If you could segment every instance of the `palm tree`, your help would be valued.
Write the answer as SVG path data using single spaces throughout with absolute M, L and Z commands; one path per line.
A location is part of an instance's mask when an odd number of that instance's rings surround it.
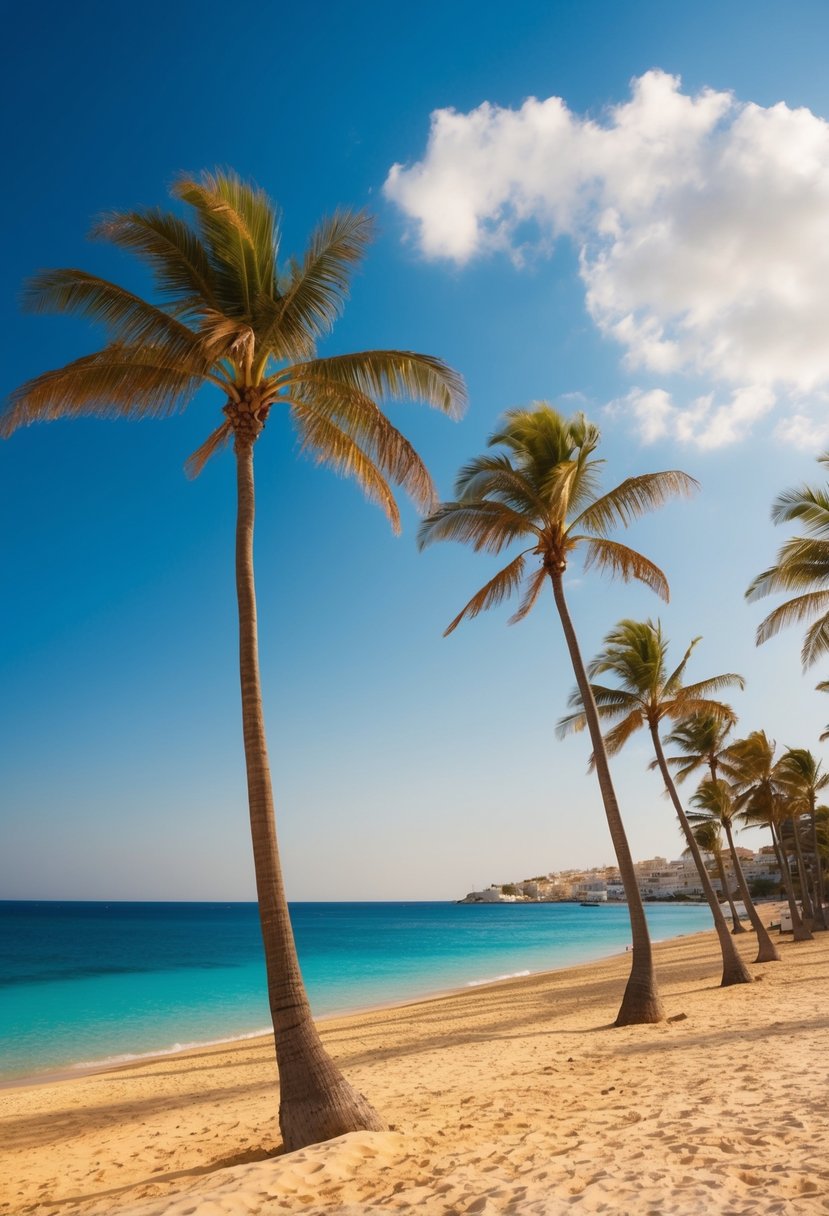
M 732 934 L 746 931 L 740 922 L 738 914 L 729 890 L 723 856 L 723 836 L 720 823 L 717 819 L 688 811 L 687 815 L 692 827 L 694 837 L 702 853 L 708 853 L 713 859 L 723 896 L 728 901 L 732 919 Z M 682 854 L 690 856 L 690 850 L 686 848 Z M 691 800 L 695 801 L 696 795 Z
M 775 762 L 774 756 L 776 745 L 763 731 L 754 731 L 744 738 L 733 742 L 725 749 L 724 758 L 727 765 L 736 805 L 744 822 L 751 825 L 764 824 L 769 828 L 788 902 L 792 921 L 794 941 L 811 940 L 812 934 L 803 922 L 795 898 L 789 863 L 788 852 L 783 840 L 783 827 L 790 814 L 791 791 Z
M 800 520 L 807 535 L 792 537 L 781 546 L 775 564 L 752 580 L 745 597 L 752 602 L 774 592 L 801 592 L 773 610 L 759 625 L 756 635 L 757 646 L 764 643 L 786 625 L 811 621 L 804 637 L 801 654 L 804 669 L 812 666 L 817 659 L 829 651 L 829 488 L 819 489 L 805 485 L 782 492 L 773 504 L 771 514 L 774 524 Z M 818 457 L 819 464 L 829 468 L 829 452 Z
M 810 750 L 799 748 L 787 748 L 779 763 L 779 771 L 784 781 L 791 785 L 794 794 L 803 800 L 809 819 L 809 844 L 814 862 L 814 902 L 810 901 L 809 912 L 803 911 L 807 916 L 811 913 L 814 929 L 827 930 L 824 908 L 825 895 L 821 860 L 819 854 L 817 830 L 817 804 L 818 794 L 829 786 L 829 773 L 822 772 L 822 765 Z M 808 887 L 800 842 L 800 835 L 795 821 L 794 837 L 800 863 L 803 871 L 802 886 Z
M 180 178 L 172 194 L 189 207 L 188 217 L 155 209 L 112 213 L 100 220 L 93 233 L 137 255 L 153 274 L 158 303 L 152 303 L 118 285 L 76 269 L 40 272 L 27 286 L 25 300 L 32 309 L 81 315 L 105 326 L 108 342 L 101 350 L 33 379 L 14 392 L 0 424 L 4 436 L 31 422 L 86 415 L 121 418 L 155 417 L 182 409 L 207 384 L 218 390 L 224 418 L 186 464 L 195 476 L 214 453 L 233 442 L 237 473 L 236 581 L 239 614 L 242 717 L 255 872 L 280 1082 L 280 1125 L 287 1150 L 359 1129 L 383 1127 L 382 1121 L 363 1096 L 353 1090 L 321 1046 L 300 974 L 279 862 L 260 684 L 253 558 L 254 500 L 253 451 L 272 410 L 288 411 L 303 451 L 356 481 L 399 531 L 399 513 L 389 483 L 400 485 L 421 509 L 435 503 L 432 482 L 421 460 L 376 404 L 378 398 L 414 398 L 456 415 L 464 399 L 463 381 L 438 358 L 391 349 L 319 358 L 317 342 L 328 333 L 347 296 L 350 272 L 364 254 L 373 226 L 365 212 L 341 211 L 319 225 L 301 259 L 278 264 L 279 228 L 273 205 L 262 191 L 228 172 Z
M 668 588 L 664 573 L 645 557 L 605 535 L 613 525 L 625 525 L 677 495 L 689 493 L 698 484 L 681 471 L 669 471 L 630 477 L 606 494 L 598 495 L 599 459 L 593 457 L 601 435 L 580 413 L 568 420 L 545 402 L 531 408 L 510 410 L 489 441 L 490 448 L 501 444 L 506 451 L 474 457 L 458 474 L 455 500 L 442 503 L 424 522 L 419 536 L 421 547 L 440 540 L 466 541 L 476 550 L 497 554 L 516 541 L 529 544 L 472 597 L 444 632 L 451 633 L 464 618 L 475 616 L 521 590 L 521 598 L 511 624 L 527 616 L 549 578 L 577 683 L 583 689 L 600 790 L 630 914 L 633 949 L 632 966 L 616 1025 L 662 1021 L 664 1012 L 654 976 L 652 952 L 642 900 L 604 749 L 597 715 L 564 592 L 563 577 L 574 552 L 583 552 L 586 566 L 629 580 L 638 579 L 667 600 Z
M 675 778 L 680 782 L 703 766 L 707 767 L 711 780 L 698 787 L 697 796 L 702 795 L 704 785 L 710 794 L 705 803 L 698 803 L 700 811 L 718 819 L 725 831 L 734 872 L 742 900 L 758 941 L 758 955 L 754 962 L 780 961 L 780 955 L 759 915 L 750 894 L 734 839 L 734 805 L 728 785 L 719 778 L 726 738 L 731 729 L 731 722 L 717 720 L 715 715 L 697 714 L 679 722 L 665 738 L 666 744 L 678 746 L 682 755 L 667 758 L 667 763 L 674 771 Z
M 709 800 L 709 791 L 704 788 L 709 783 L 703 782 L 691 799 L 691 803 L 699 809 L 695 811 L 685 811 L 692 826 L 697 843 L 702 851 L 708 853 L 713 857 L 722 895 L 728 903 L 732 920 L 732 935 L 747 932 L 740 920 L 727 877 L 723 856 L 723 841 L 722 822 L 715 810 L 712 814 L 708 807 L 716 806 L 716 802 Z
M 751 978 L 733 942 L 664 755 L 658 727 L 664 719 L 678 720 L 699 713 L 711 714 L 723 721 L 734 721 L 733 709 L 711 698 L 714 694 L 730 686 L 743 687 L 744 681 L 739 675 L 727 673 L 688 685 L 683 684 L 685 669 L 699 638 L 692 641 L 679 665 L 669 674 L 666 666 L 667 646 L 659 623 L 622 620 L 605 638 L 603 651 L 587 666 L 590 678 L 610 672 L 618 679 L 618 686 L 591 685 L 600 718 L 616 722 L 603 738 L 609 755 L 617 753 L 638 729 L 645 727 L 649 730 L 657 764 L 699 874 L 701 884 L 710 906 L 721 948 L 723 963 L 722 986 L 750 982 Z M 559 734 L 583 728 L 585 721 L 583 698 L 577 688 L 569 700 L 574 711 L 559 723 Z

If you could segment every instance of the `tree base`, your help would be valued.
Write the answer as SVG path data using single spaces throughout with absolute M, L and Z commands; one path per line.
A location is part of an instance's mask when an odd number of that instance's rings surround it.
M 725 987 L 745 983 L 749 983 L 753 982 L 753 978 L 740 958 L 736 963 L 731 963 L 724 970 L 720 986 Z
M 284 1150 L 292 1152 L 312 1144 L 319 1143 L 356 1131 L 388 1131 L 387 1124 L 363 1095 L 358 1092 L 341 1076 L 337 1083 L 323 1092 L 318 1090 L 280 1103 L 279 1118 Z
M 644 1024 L 656 1024 L 666 1020 L 666 1013 L 654 978 L 642 980 L 631 975 L 628 982 L 620 1009 L 614 1024 L 615 1027 Z

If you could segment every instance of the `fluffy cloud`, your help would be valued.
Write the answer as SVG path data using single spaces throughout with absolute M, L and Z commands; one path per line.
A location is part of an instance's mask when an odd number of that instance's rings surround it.
M 515 111 L 485 103 L 467 115 L 444 109 L 434 113 L 426 153 L 418 164 L 392 167 L 383 190 L 410 219 L 423 255 L 462 263 L 486 251 L 505 251 L 517 263 L 548 251 L 564 235 L 577 242 L 588 310 L 601 331 L 622 345 L 628 371 L 660 378 L 690 372 L 723 397 L 722 404 L 705 394 L 679 407 L 663 389 L 635 390 L 625 404 L 646 439 L 670 434 L 711 448 L 737 439 L 780 398 L 797 403 L 829 384 L 829 343 L 824 335 L 829 305 L 829 124 L 805 109 L 742 103 L 728 93 L 704 90 L 693 96 L 683 93 L 678 78 L 653 70 L 633 82 L 631 100 L 610 109 L 601 121 L 573 114 L 560 98 L 530 99 Z M 779 436 L 801 442 L 817 428 L 798 403 L 787 427 L 778 427 Z

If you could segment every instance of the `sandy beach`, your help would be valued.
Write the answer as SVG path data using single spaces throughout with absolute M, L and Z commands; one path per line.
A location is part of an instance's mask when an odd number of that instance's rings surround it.
M 782 963 L 750 967 L 757 984 L 720 989 L 716 938 L 709 932 L 657 945 L 659 975 L 671 1022 L 655 1027 L 611 1028 L 629 963 L 627 957 L 470 990 L 440 999 L 323 1022 L 325 1042 L 348 1074 L 388 1118 L 390 1132 L 360 1133 L 280 1156 L 272 1045 L 266 1038 L 142 1062 L 105 1073 L 0 1090 L 0 1212 L 5 1216 L 124 1216 L 239 1216 L 262 1212 L 364 1216 L 371 1213 L 483 1214 L 630 1213 L 812 1214 L 829 1210 L 829 1163 L 826 1152 L 827 1046 L 829 1042 L 829 933 L 801 945 L 781 938 Z M 736 939 L 748 962 L 755 956 L 754 936 Z

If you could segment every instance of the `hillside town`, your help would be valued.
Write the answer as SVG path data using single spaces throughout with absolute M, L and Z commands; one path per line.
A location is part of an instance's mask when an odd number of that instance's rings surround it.
M 618 869 L 608 866 L 582 870 L 567 870 L 501 884 L 468 893 L 459 903 L 569 902 L 624 902 L 624 893 Z M 701 900 L 704 896 L 698 873 L 691 857 L 670 861 L 661 856 L 634 863 L 639 887 L 644 900 Z M 736 848 L 751 894 L 761 897 L 778 893 L 781 877 L 773 847 L 767 846 L 756 852 L 742 847 Z M 727 885 L 731 894 L 736 893 L 737 885 L 729 857 L 724 857 Z M 708 868 L 715 891 L 726 898 L 712 857 Z

